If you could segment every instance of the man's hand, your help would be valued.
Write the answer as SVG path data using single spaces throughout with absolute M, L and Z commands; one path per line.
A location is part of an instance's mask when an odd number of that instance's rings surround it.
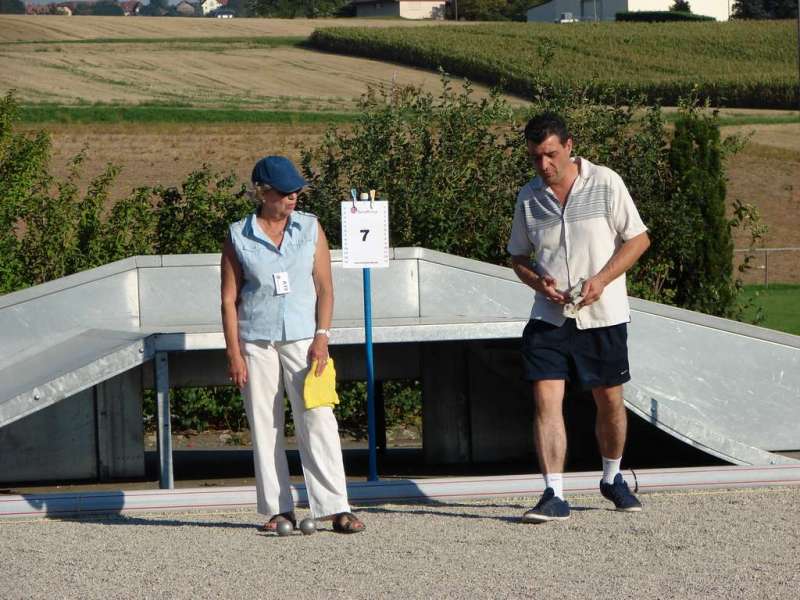
M 606 284 L 597 276 L 590 278 L 583 284 L 581 295 L 584 298 L 578 306 L 579 309 L 592 304 L 600 298 L 604 290 Z
M 569 301 L 569 297 L 564 293 L 557 290 L 555 286 L 557 281 L 552 277 L 548 275 L 538 275 L 531 266 L 529 257 L 520 255 L 512 257 L 512 267 L 515 272 L 521 281 L 536 291 L 544 295 L 549 300 L 555 303 L 562 305 Z
M 241 355 L 237 353 L 236 355 L 229 357 L 229 368 L 228 370 L 230 379 L 241 391 L 246 384 L 248 376 L 246 363 Z
M 309 365 L 313 364 L 313 360 L 317 360 L 317 366 L 315 370 L 315 376 L 321 376 L 327 364 L 329 356 L 328 347 L 328 336 L 320 334 L 315 336 L 313 341 L 309 348 L 308 355 L 308 359 Z
M 569 301 L 569 298 L 566 293 L 557 290 L 555 286 L 556 284 L 556 280 L 549 276 L 541 276 L 538 280 L 538 285 L 534 285 L 534 289 L 545 295 L 550 301 L 562 305 Z

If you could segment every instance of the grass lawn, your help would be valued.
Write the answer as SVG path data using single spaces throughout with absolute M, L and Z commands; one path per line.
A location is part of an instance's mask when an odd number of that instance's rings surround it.
M 792 284 L 772 284 L 767 287 L 760 285 L 745 286 L 741 297 L 755 299 L 755 307 L 749 311 L 746 316 L 748 320 L 753 318 L 758 307 L 763 308 L 765 319 L 760 325 L 768 328 L 782 331 L 796 335 L 800 335 L 800 285 Z

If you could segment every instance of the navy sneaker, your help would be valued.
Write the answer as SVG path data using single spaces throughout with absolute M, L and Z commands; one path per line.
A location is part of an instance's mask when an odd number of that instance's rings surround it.
M 570 509 L 569 505 L 566 501 L 555 496 L 553 489 L 548 487 L 544 492 L 538 503 L 534 507 L 523 514 L 521 521 L 524 523 L 540 523 L 557 520 L 565 520 L 569 518 L 570 514 Z
M 632 512 L 637 512 L 642 510 L 641 502 L 630 492 L 628 485 L 624 480 L 620 472 L 615 477 L 612 484 L 607 484 L 600 480 L 600 489 L 602 496 L 613 502 L 617 511 Z

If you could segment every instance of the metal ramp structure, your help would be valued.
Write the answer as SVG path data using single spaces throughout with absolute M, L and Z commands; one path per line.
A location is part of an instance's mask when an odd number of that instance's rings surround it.
M 157 389 L 162 485 L 171 486 L 169 387 L 225 384 L 224 341 L 219 314 L 219 254 L 134 257 L 0 297 L 0 477 L 14 477 L 20 438 L 12 432 L 33 417 L 46 420 L 48 436 L 57 430 L 65 437 L 78 420 L 94 437 L 96 461 L 83 470 L 114 478 L 142 470 L 141 393 L 146 386 Z M 532 293 L 509 269 L 420 248 L 393 248 L 390 268 L 373 271 L 373 328 L 378 378 L 422 378 L 426 452 L 448 461 L 492 459 L 531 450 L 529 392 L 510 363 L 529 312 Z M 800 450 L 800 337 L 631 298 L 633 315 L 629 336 L 632 381 L 625 389 L 626 406 L 636 415 L 682 441 L 736 465 L 764 465 L 794 462 L 774 451 Z M 336 301 L 331 345 L 341 375 L 353 379 L 362 378 L 358 352 L 364 338 L 360 272 L 341 268 L 340 253 L 333 251 L 333 266 Z M 83 394 L 92 416 L 76 411 L 71 422 L 48 412 Z M 68 456 L 50 464 L 56 472 L 63 472 L 63 463 L 81 453 L 67 444 L 56 454 Z M 26 451 L 36 453 L 36 443 Z

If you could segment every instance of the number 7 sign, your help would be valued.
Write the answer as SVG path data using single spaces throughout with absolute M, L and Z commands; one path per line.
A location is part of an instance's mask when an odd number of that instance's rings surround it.
M 389 233 L 388 200 L 371 202 L 367 201 L 341 202 L 342 244 L 343 268 L 384 268 L 389 266 Z

